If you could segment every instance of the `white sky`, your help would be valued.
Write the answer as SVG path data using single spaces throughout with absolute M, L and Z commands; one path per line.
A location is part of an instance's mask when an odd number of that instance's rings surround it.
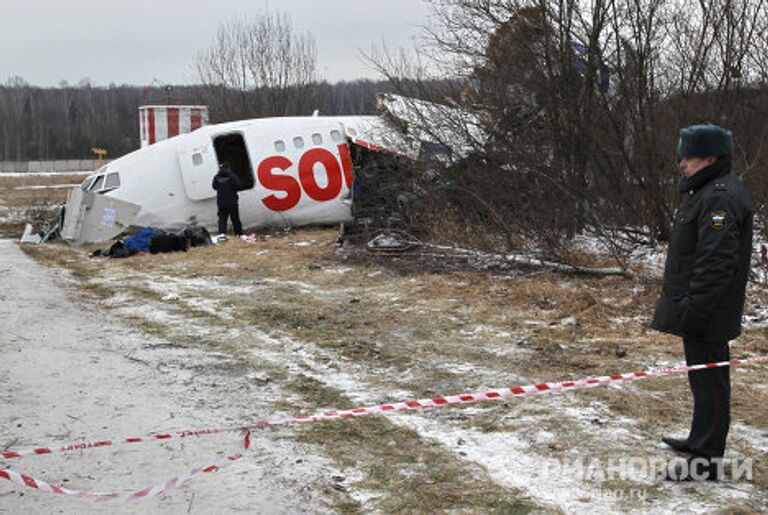
M 123 84 L 149 85 L 154 79 L 167 84 L 190 84 L 198 81 L 192 66 L 195 54 L 211 44 L 219 23 L 247 15 L 253 16 L 269 8 L 289 15 L 297 32 L 311 32 L 317 44 L 319 78 L 334 81 L 377 76 L 360 60 L 359 53 L 384 42 L 390 47 L 413 46 L 411 41 L 421 33 L 419 27 L 428 23 L 428 9 L 421 0 L 98 0 L 1 0 L 0 6 L 0 83 L 12 76 L 20 76 L 33 85 L 54 86 L 64 79 L 73 84 L 86 77 L 91 79 L 94 85 Z

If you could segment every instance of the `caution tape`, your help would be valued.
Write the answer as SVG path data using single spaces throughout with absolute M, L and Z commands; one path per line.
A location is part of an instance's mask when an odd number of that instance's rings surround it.
M 412 400 L 344 410 L 324 411 L 311 415 L 264 421 L 235 428 L 214 428 L 158 433 L 152 433 L 143 437 L 137 437 L 76 443 L 55 447 L 40 447 L 24 450 L 9 451 L 1 453 L 2 458 L 10 459 L 33 455 L 45 455 L 90 449 L 212 435 L 230 432 L 244 432 L 244 449 L 250 447 L 250 432 L 255 429 L 352 418 L 362 416 L 393 413 L 449 406 L 454 406 L 492 400 L 497 400 L 591 388 L 689 372 L 759 362 L 768 362 L 768 355 L 719 362 L 654 369 L 646 371 L 586 378 L 580 380 L 517 386 L 480 392 Z M 198 475 L 216 470 L 239 459 L 242 453 L 230 454 L 213 464 L 196 468 L 186 474 L 149 488 L 130 494 L 104 493 L 89 493 L 65 489 L 8 469 L 0 469 L 0 478 L 42 491 L 101 501 L 119 500 L 132 501 L 163 494 L 181 486 Z
M 220 457 L 211 463 L 199 466 L 187 472 L 160 483 L 131 493 L 105 492 L 90 492 L 75 490 L 57 486 L 40 479 L 8 469 L 0 469 L 0 477 L 16 484 L 43 492 L 99 502 L 123 502 L 128 503 L 165 494 L 181 487 L 199 475 L 210 473 L 220 470 L 242 458 L 242 452 L 236 451 L 227 453 L 218 453 Z M 243 449 L 247 450 L 250 446 L 251 439 L 250 430 L 244 430 Z
M 147 488 L 128 494 L 122 494 L 113 492 L 107 493 L 96 493 L 73 490 L 56 486 L 39 479 L 7 469 L 0 469 L 0 478 L 6 479 L 14 483 L 48 493 L 53 493 L 83 499 L 93 500 L 99 502 L 115 501 L 134 502 L 145 498 L 149 498 L 168 493 L 182 486 L 199 475 L 216 471 L 221 469 L 242 457 L 242 453 L 232 453 L 212 463 L 195 468 L 183 475 L 175 477 L 169 480 Z

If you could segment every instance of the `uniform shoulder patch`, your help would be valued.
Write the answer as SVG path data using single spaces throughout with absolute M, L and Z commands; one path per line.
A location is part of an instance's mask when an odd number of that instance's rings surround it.
M 723 229 L 727 223 L 727 212 L 719 210 L 710 213 L 710 223 L 711 227 L 717 230 Z

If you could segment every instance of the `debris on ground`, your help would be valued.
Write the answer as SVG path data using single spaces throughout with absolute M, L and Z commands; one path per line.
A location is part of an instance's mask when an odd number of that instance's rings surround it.
M 29 244 L 39 244 L 42 240 L 41 236 L 37 234 L 33 234 L 33 229 L 32 225 L 28 223 L 25 226 L 24 232 L 20 240 L 20 243 Z
M 366 249 L 373 252 L 383 252 L 387 253 L 404 252 L 414 247 L 414 242 L 406 238 L 404 234 L 392 231 L 384 233 L 380 233 L 372 239 L 366 244 Z
M 212 245 L 213 241 L 206 228 L 197 226 L 189 226 L 179 230 L 172 231 L 149 227 L 145 227 L 135 234 L 112 244 L 108 249 L 99 249 L 91 253 L 90 257 L 101 257 L 124 258 L 136 255 L 165 253 L 182 251 L 186 252 L 189 248 Z

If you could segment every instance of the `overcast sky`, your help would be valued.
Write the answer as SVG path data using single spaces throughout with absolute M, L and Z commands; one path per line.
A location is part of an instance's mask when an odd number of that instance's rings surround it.
M 316 40 L 320 78 L 334 81 L 377 76 L 359 59 L 359 50 L 369 51 L 372 45 L 384 41 L 390 46 L 412 46 L 411 41 L 418 36 L 420 26 L 428 23 L 428 10 L 420 0 L 100 0 L 3 0 L 0 15 L 0 83 L 12 76 L 21 76 L 31 84 L 43 86 L 57 85 L 62 79 L 74 84 L 84 78 L 90 78 L 94 85 L 123 84 L 149 85 L 155 78 L 162 83 L 195 83 L 196 77 L 192 65 L 195 54 L 210 45 L 219 23 L 247 15 L 254 16 L 267 8 L 289 14 L 297 32 L 310 31 Z

